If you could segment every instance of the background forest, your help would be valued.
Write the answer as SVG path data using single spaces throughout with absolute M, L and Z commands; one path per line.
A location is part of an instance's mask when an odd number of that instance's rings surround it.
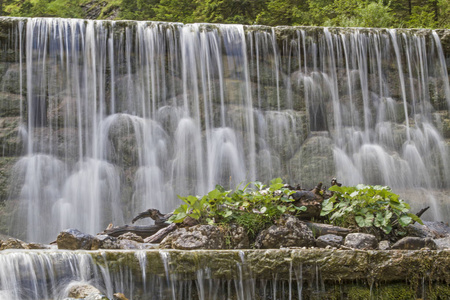
M 450 0 L 380 0 L 376 1 L 362 0 L 0 0 L 0 11 L 2 16 L 80 18 L 91 19 L 112 19 L 147 20 L 191 23 L 196 22 L 253 24 L 276 26 L 281 25 L 303 25 L 361 27 L 398 27 L 421 28 L 450 28 Z

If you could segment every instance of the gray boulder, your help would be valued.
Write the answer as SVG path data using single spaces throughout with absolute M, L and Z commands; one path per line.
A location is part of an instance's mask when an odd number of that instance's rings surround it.
M 218 227 L 210 225 L 197 225 L 192 227 L 186 228 L 180 228 L 172 232 L 161 241 L 160 248 L 167 249 L 193 250 L 198 249 L 225 249 L 226 244 L 225 241 L 225 237 Z
M 99 241 L 93 235 L 83 233 L 77 229 L 67 229 L 59 233 L 56 241 L 59 249 L 77 250 L 79 249 L 83 250 L 87 250 L 98 249 Z
M 342 236 L 340 236 L 332 234 L 328 234 L 320 236 L 316 239 L 316 246 L 322 248 L 324 248 L 328 246 L 334 247 L 338 247 L 342 245 L 344 240 Z
M 450 249 L 450 237 L 444 237 L 446 238 L 434 239 L 434 241 L 436 245 L 438 250 Z
M 144 241 L 144 239 L 136 234 L 131 232 L 126 232 L 128 233 L 123 234 L 118 237 L 119 240 L 129 240 L 134 241 L 139 243 L 143 243 Z
M 437 238 L 450 237 L 450 226 L 449 226 L 443 222 L 431 221 L 424 221 L 424 226 L 425 226 L 434 233 L 437 237 Z
M 107 235 L 97 235 L 96 238 L 99 242 L 99 249 L 120 249 L 120 245 L 119 240 L 115 237 L 114 237 Z
M 95 287 L 91 285 L 87 284 L 76 284 L 74 285 L 73 285 L 68 289 L 67 294 L 68 298 L 65 298 L 66 300 L 71 299 L 98 300 L 107 300 L 108 298 L 104 295 Z
M 351 233 L 346 236 L 345 240 L 344 245 L 351 248 L 368 250 L 371 249 L 377 249 L 378 247 L 378 242 L 375 236 L 371 234 L 361 233 Z
M 13 249 L 27 249 L 26 244 L 26 243 L 18 239 L 10 238 L 4 241 L 0 241 L 0 250 Z
M 423 238 L 433 238 L 433 239 L 446 237 L 450 236 L 450 227 L 442 222 L 428 221 L 424 221 L 422 225 L 418 223 L 415 223 L 407 226 L 407 236 Z
M 292 216 L 288 216 L 286 220 L 280 225 L 274 225 L 263 231 L 256 237 L 255 247 L 262 249 L 270 249 L 284 247 L 310 247 L 315 246 L 315 240 L 313 236 L 313 233 L 309 227 L 303 222 Z
M 378 247 L 379 250 L 388 250 L 390 249 L 390 245 L 389 241 L 385 240 L 381 241 L 380 240 Z
M 246 249 L 250 248 L 249 238 L 248 235 L 246 231 L 243 227 L 239 226 L 233 224 L 233 225 L 230 226 L 230 229 L 228 233 L 229 235 L 229 243 L 228 248 L 235 249 Z
M 436 250 L 437 246 L 434 240 L 430 238 L 408 237 L 404 237 L 398 241 L 393 245 L 392 245 L 391 249 L 402 250 L 419 250 L 423 248 L 428 248 L 431 250 Z

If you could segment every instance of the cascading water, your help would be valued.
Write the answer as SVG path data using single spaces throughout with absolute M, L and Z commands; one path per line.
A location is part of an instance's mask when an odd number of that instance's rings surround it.
M 307 27 L 273 28 L 254 26 L 70 20 L 64 19 L 5 19 L 0 42 L 1 80 L 0 121 L 2 125 L 2 178 L 11 178 L 5 207 L 6 233 L 32 241 L 50 242 L 64 228 L 73 227 L 89 233 L 98 233 L 110 223 L 121 225 L 142 210 L 153 207 L 166 212 L 178 205 L 177 194 L 203 194 L 218 184 L 233 188 L 242 181 L 260 180 L 266 182 L 275 177 L 282 177 L 288 182 L 310 189 L 318 182 L 336 177 L 346 185 L 361 183 L 388 185 L 409 197 L 419 191 L 424 195 L 419 207 L 435 202 L 432 219 L 449 221 L 449 195 L 444 192 L 449 188 L 450 172 L 448 143 L 450 92 L 445 48 L 440 44 L 443 31 L 311 28 Z
M 69 300 L 68 295 L 73 286 L 93 286 L 110 299 L 117 293 L 123 293 L 128 299 L 183 300 L 187 299 L 214 300 L 236 299 L 241 300 L 258 299 L 262 300 L 327 299 L 414 299 L 419 294 L 424 299 L 445 299 L 450 293 L 448 286 L 450 280 L 448 266 L 449 256 L 443 251 L 416 251 L 357 251 L 314 249 L 273 249 L 269 250 L 198 250 L 190 251 L 168 250 L 133 250 L 80 251 L 42 250 L 38 251 L 22 250 L 6 250 L 0 252 L 0 300 Z

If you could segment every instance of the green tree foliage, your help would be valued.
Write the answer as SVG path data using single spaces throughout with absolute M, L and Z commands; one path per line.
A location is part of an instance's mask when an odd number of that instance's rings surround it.
M 46 11 L 42 13 L 50 16 L 66 18 L 82 18 L 83 14 L 82 10 L 80 6 L 80 0 L 56 0 L 52 1 L 48 1 L 47 3 L 43 3 L 41 8 Z
M 308 24 L 307 15 L 308 3 L 304 1 L 294 0 L 275 0 L 271 1 L 268 1 L 266 8 L 257 16 L 256 23 L 261 24 L 272 26 L 283 25 L 299 25 Z
M 194 14 L 196 19 L 202 22 L 217 23 L 247 24 L 254 24 L 256 20 L 258 12 L 260 12 L 265 6 L 268 1 L 264 0 L 207 0 L 205 1 L 198 1 L 198 6 Z
M 450 28 L 450 0 L 444 0 L 275 0 L 126 0 L 0 0 L 0 11 L 2 15 L 13 16 L 38 17 L 67 17 L 78 18 L 93 17 L 88 13 L 93 7 L 101 10 L 101 14 L 95 14 L 94 17 L 103 18 L 113 15 L 118 19 L 141 20 L 149 20 L 187 23 L 200 22 L 212 23 L 257 24 L 273 26 L 286 25 L 296 25 L 376 27 Z
M 394 12 L 393 14 L 388 4 L 384 5 L 382 0 L 375 2 L 363 2 L 356 0 L 335 0 L 332 4 L 328 5 L 324 11 L 326 12 L 329 18 L 325 17 L 324 25 L 329 26 L 356 27 L 393 27 L 395 24 Z
M 435 13 L 435 11 L 434 11 L 427 6 L 423 7 L 414 6 L 412 9 L 412 13 L 409 18 L 409 19 L 406 23 L 407 26 L 413 28 L 435 28 L 437 24 Z
M 450 28 L 450 1 L 446 0 L 439 0 L 438 5 L 438 14 L 437 27 L 440 28 Z
M 159 0 L 122 0 L 120 8 L 120 16 L 119 14 L 120 19 L 135 20 L 150 20 L 155 18 L 156 14 L 155 9 L 160 2 Z
M 195 1 L 189 0 L 161 0 L 159 4 L 154 7 L 155 15 L 155 20 L 173 22 L 178 22 L 191 23 L 195 22 L 194 12 L 199 4 Z

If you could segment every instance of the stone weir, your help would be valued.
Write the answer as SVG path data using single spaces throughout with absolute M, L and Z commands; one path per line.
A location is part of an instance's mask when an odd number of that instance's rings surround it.
M 103 296 L 71 296 L 86 299 L 119 299 L 120 292 L 128 299 L 314 299 L 436 299 L 448 299 L 450 295 L 450 251 L 420 250 L 415 251 L 399 250 L 381 251 L 310 249 L 278 249 L 274 250 L 209 250 L 187 251 L 170 250 L 104 251 L 8 250 L 0 252 L 0 299 L 18 300 L 22 299 L 73 299 L 68 296 L 78 286 L 94 286 Z

